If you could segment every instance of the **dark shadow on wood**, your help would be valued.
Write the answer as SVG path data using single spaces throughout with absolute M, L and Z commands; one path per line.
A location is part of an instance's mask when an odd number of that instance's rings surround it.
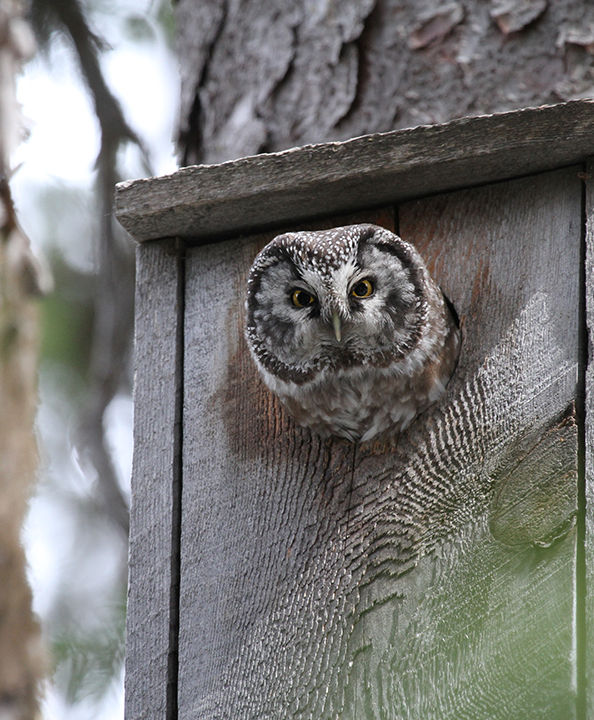
M 175 247 L 177 255 L 178 272 L 177 295 L 176 300 L 179 321 L 176 330 L 176 350 L 175 425 L 174 438 L 172 490 L 171 558 L 169 625 L 168 677 L 166 706 L 167 720 L 178 720 L 178 679 L 179 657 L 179 621 L 181 538 L 182 516 L 183 462 L 183 395 L 184 373 L 184 332 L 185 280 L 185 243 L 178 239 Z

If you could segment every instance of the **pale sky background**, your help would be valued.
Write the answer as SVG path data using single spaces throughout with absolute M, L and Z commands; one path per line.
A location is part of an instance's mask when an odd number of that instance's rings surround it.
M 49 230 L 43 199 L 48 189 L 91 189 L 94 181 L 94 165 L 99 145 L 98 128 L 91 101 L 67 41 L 55 40 L 48 58 L 39 55 L 26 65 L 17 87 L 28 136 L 14 154 L 13 167 L 20 166 L 11 183 L 19 219 L 37 252 L 43 253 Z M 81 621 L 101 615 L 101 589 L 114 583 L 121 566 L 121 546 L 106 534 L 92 549 L 76 549 L 76 521 L 69 509 L 68 495 L 86 493 L 88 483 L 67 443 L 73 420 L 49 382 L 41 382 L 38 427 L 42 465 L 38 490 L 32 501 L 24 533 L 34 597 L 34 607 L 42 619 L 46 618 L 78 551 L 76 574 L 85 591 L 81 608 Z M 105 39 L 113 49 L 104 54 L 102 67 L 111 90 L 120 101 L 129 124 L 148 146 L 155 175 L 170 172 L 176 168 L 172 139 L 177 113 L 179 82 L 176 61 L 151 13 L 157 10 L 149 0 L 132 0 L 104 3 L 90 18 L 92 29 Z M 88 271 L 94 260 L 87 237 L 95 208 L 81 203 L 75 207 L 63 207 L 69 231 L 61 237 L 59 225 L 52 228 L 52 242 L 58 245 L 72 265 Z M 101 707 L 90 701 L 70 708 L 49 685 L 43 707 L 43 720 L 115 720 L 123 717 L 123 686 L 121 682 L 106 695 Z M 132 453 L 132 403 L 129 397 L 116 397 L 108 409 L 108 437 L 116 451 L 118 470 L 122 485 L 128 492 Z M 124 19 L 132 13 L 145 18 L 153 32 L 146 39 L 132 41 L 124 31 Z M 123 162 L 128 177 L 138 177 L 143 173 L 137 153 L 131 148 Z M 73 243 L 72 226 L 77 228 L 81 241 Z M 56 478 L 75 478 L 61 481 L 60 492 L 55 492 Z M 68 384 L 69 378 L 53 377 L 54 382 Z M 96 597 L 96 606 L 88 602 L 88 597 Z M 54 479 L 53 485 L 44 479 L 50 474 Z

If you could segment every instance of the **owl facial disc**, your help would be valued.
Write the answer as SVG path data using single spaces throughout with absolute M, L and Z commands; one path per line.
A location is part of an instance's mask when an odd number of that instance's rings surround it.
M 246 336 L 253 357 L 265 383 L 291 411 L 298 422 L 323 435 L 337 435 L 353 440 L 365 440 L 385 431 L 399 432 L 442 393 L 456 365 L 460 342 L 458 326 L 438 286 L 433 281 L 415 248 L 386 229 L 368 223 L 325 230 L 285 233 L 274 238 L 256 257 L 249 275 L 246 305 Z

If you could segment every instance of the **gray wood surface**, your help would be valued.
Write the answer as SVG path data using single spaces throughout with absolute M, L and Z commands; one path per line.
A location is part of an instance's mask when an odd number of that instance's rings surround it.
M 252 231 L 314 217 L 354 211 L 395 201 L 545 170 L 581 161 L 594 147 L 594 101 L 583 100 L 564 104 L 497 115 L 456 120 L 443 125 L 426 126 L 357 138 L 345 142 L 303 147 L 279 153 L 259 155 L 216 166 L 196 166 L 183 168 L 171 175 L 125 182 L 118 185 L 116 193 L 116 213 L 120 222 L 138 241 L 177 236 L 195 240 L 212 240 L 215 235 Z
M 257 378 L 243 340 L 243 291 L 251 260 L 270 235 L 225 241 L 191 249 L 187 260 L 184 391 L 182 571 L 180 613 L 179 719 L 307 718 L 445 720 L 574 719 L 576 680 L 574 607 L 577 485 L 577 433 L 574 404 L 578 371 L 578 323 L 581 204 L 579 168 L 574 168 L 408 203 L 399 208 L 400 235 L 415 242 L 460 313 L 464 335 L 461 363 L 444 401 L 417 421 L 394 445 L 323 441 L 293 424 Z
M 181 293 L 180 262 L 169 243 L 154 243 L 137 247 L 135 347 L 135 382 L 134 455 L 131 493 L 128 608 L 127 613 L 126 704 L 125 715 L 127 720 L 169 719 L 176 702 L 177 659 L 175 655 L 177 598 L 175 585 L 179 564 L 179 542 L 175 547 L 176 496 L 179 492 L 179 403 L 181 377 L 180 354 Z
M 594 717 L 594 354 L 593 350 L 594 336 L 594 161 L 590 160 L 586 165 L 585 200 L 586 229 L 585 242 L 585 262 L 584 275 L 586 336 L 584 338 L 584 358 L 587 363 L 585 373 L 585 479 L 584 498 L 585 508 L 584 569 L 585 581 L 582 589 L 585 594 L 584 623 L 584 650 L 582 659 L 585 665 L 584 669 L 586 717 Z

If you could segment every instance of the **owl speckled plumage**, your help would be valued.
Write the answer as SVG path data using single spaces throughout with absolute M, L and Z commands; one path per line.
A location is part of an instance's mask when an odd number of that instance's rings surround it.
M 396 433 L 408 426 L 416 416 L 441 396 L 456 366 L 461 338 L 454 315 L 414 247 L 386 229 L 370 224 L 360 224 L 319 231 L 290 232 L 276 237 L 255 258 L 248 281 L 246 334 L 251 353 L 266 385 L 278 396 L 299 423 L 324 436 L 334 435 L 362 442 L 383 433 Z

